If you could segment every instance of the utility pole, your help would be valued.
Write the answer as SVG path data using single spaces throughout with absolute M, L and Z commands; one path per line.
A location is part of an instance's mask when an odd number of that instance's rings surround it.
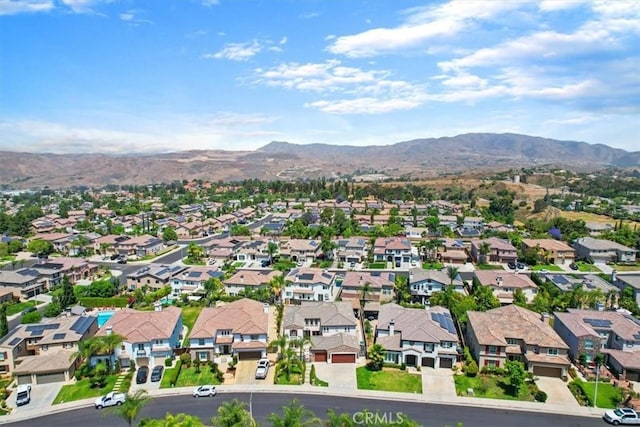
M 253 391 L 252 393 L 251 391 L 250 395 L 249 408 L 249 412 L 252 419 L 253 419 L 252 402 Z

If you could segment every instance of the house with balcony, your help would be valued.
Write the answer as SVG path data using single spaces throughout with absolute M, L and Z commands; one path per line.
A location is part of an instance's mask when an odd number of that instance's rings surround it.
M 191 266 L 183 270 L 172 277 L 170 281 L 172 290 L 172 295 L 174 299 L 178 299 L 181 295 L 186 294 L 197 299 L 206 293 L 205 284 L 208 280 L 215 278 L 223 279 L 224 274 L 222 271 L 203 266 Z
M 522 244 L 522 250 L 525 254 L 533 250 L 538 256 L 538 258 L 547 264 L 568 265 L 575 261 L 575 249 L 564 242 L 553 239 L 523 239 Z
M 215 307 L 205 307 L 200 313 L 189 336 L 189 347 L 192 358 L 202 361 L 210 361 L 222 356 L 237 356 L 239 360 L 260 359 L 266 357 L 269 339 L 276 339 L 268 336 L 269 324 L 269 306 L 260 302 L 244 298 L 230 303 Z
M 244 292 L 249 292 L 261 289 L 268 289 L 270 283 L 274 278 L 282 275 L 282 272 L 275 270 L 244 270 L 237 270 L 230 278 L 223 281 L 225 293 L 230 296 L 237 296 Z
M 404 237 L 378 237 L 374 243 L 373 254 L 375 262 L 390 262 L 396 267 L 410 267 L 412 258 L 412 246 L 410 240 Z
M 507 240 L 494 237 L 486 239 L 476 239 L 471 241 L 471 249 L 470 254 L 475 262 L 481 262 L 485 259 L 485 262 L 501 263 L 516 262 L 518 258 L 517 249 Z M 484 243 L 487 243 L 489 250 L 487 254 L 482 254 L 482 248 Z
M 509 304 L 513 304 L 513 296 L 516 289 L 520 289 L 526 298 L 527 302 L 532 302 L 538 290 L 537 286 L 528 275 L 515 272 L 511 272 L 504 270 L 476 270 L 473 274 L 473 286 L 488 286 L 503 305 Z
M 299 305 L 286 306 L 283 319 L 283 335 L 290 340 L 297 340 L 302 338 L 311 340 L 310 354 L 315 362 L 343 363 L 355 363 L 360 353 L 362 336 L 350 302 L 340 301 L 342 302 L 304 302 Z
M 98 330 L 97 316 L 70 316 L 51 319 L 46 319 L 36 324 L 19 324 L 0 340 L 0 373 L 14 376 L 19 384 L 41 384 L 68 381 L 72 380 L 76 369 L 82 361 L 77 357 L 80 341 L 94 336 Z
M 48 290 L 45 283 L 39 279 L 39 272 L 32 269 L 26 268 L 15 271 L 11 270 L 0 270 L 0 287 L 5 288 L 18 289 L 20 292 L 23 298 L 27 299 L 46 292 Z
M 141 289 L 145 287 L 151 290 L 156 291 L 166 286 L 171 286 L 173 278 L 183 273 L 187 267 L 182 265 L 170 265 L 148 264 L 126 276 L 126 285 L 129 290 Z
M 385 349 L 385 361 L 389 363 L 400 364 L 404 363 L 408 366 L 438 368 L 452 368 L 456 361 L 459 353 L 460 342 L 457 331 L 450 313 L 448 309 L 436 306 L 425 309 L 406 308 L 396 304 L 382 304 L 375 334 L 375 341 Z
M 631 263 L 635 262 L 638 250 L 627 247 L 616 242 L 602 239 L 598 239 L 591 237 L 583 237 L 575 240 L 573 244 L 576 252 L 576 257 L 580 259 L 591 259 L 596 264 L 605 264 L 610 262 Z
M 395 273 L 390 272 L 374 271 L 346 271 L 341 288 L 340 297 L 342 301 L 347 301 L 351 303 L 355 311 L 359 312 L 361 308 L 364 308 L 364 316 L 367 318 L 372 316 L 377 318 L 381 303 L 391 302 L 395 295 Z M 366 285 L 368 292 L 362 293 Z M 360 307 L 364 299 L 364 307 Z
M 295 261 L 307 261 L 312 262 L 316 260 L 318 256 L 322 253 L 319 240 L 293 239 L 283 243 L 280 249 L 280 256 Z
M 566 377 L 570 363 L 568 353 L 569 347 L 553 329 L 548 322 L 548 318 L 537 313 L 515 305 L 508 305 L 483 312 L 469 311 L 466 334 L 466 342 L 479 367 L 504 367 L 506 360 L 517 360 L 523 362 L 526 370 L 538 376 L 559 377 Z
M 448 275 L 447 270 L 425 270 L 421 268 L 413 268 L 409 270 L 409 279 L 408 283 L 411 294 L 412 302 L 427 305 L 431 296 L 435 292 L 439 292 L 444 291 L 446 287 L 452 285 L 456 292 L 466 293 L 464 283 L 459 274 L 452 280 Z
M 164 308 L 157 303 L 154 311 L 140 311 L 132 309 L 124 309 L 115 311 L 113 315 L 100 329 L 97 335 L 102 336 L 113 333 L 125 337 L 120 348 L 116 349 L 115 356 L 119 362 L 121 368 L 130 367 L 131 361 L 135 361 L 135 366 L 152 366 L 164 364 L 165 359 L 172 356 L 175 349 L 181 348 L 183 323 L 181 309 L 174 306 Z
M 235 252 L 235 259 L 242 262 L 255 261 L 261 262 L 269 260 L 269 254 L 267 248 L 268 248 L 269 240 L 265 239 L 261 239 L 257 240 L 253 240 L 242 243 Z
M 622 379 L 630 381 L 640 381 L 640 321 L 631 315 L 622 312 L 573 309 L 568 309 L 567 312 L 555 312 L 554 329 L 569 347 L 569 355 L 576 363 L 580 363 L 581 355 L 587 364 L 593 365 L 596 355 L 602 353 L 605 357 L 605 362 L 610 369 Z
M 286 285 L 283 291 L 283 301 L 287 304 L 295 304 L 304 301 L 331 301 L 335 299 L 337 291 L 335 286 L 336 280 L 336 274 L 329 271 L 318 268 L 294 268 L 286 275 L 285 279 Z

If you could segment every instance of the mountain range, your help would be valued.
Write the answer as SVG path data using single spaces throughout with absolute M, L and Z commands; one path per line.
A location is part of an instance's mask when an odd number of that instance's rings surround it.
M 549 165 L 575 170 L 594 170 L 605 167 L 640 167 L 640 151 L 630 152 L 605 145 L 574 141 L 565 141 L 515 134 L 472 133 L 450 137 L 418 139 L 382 146 L 349 146 L 322 144 L 303 145 L 274 141 L 254 151 L 195 150 L 156 154 L 58 154 L 0 151 L 0 184 L 10 188 L 89 186 L 104 186 L 110 184 L 146 184 L 196 179 L 215 181 L 229 181 L 249 178 L 268 179 L 299 179 L 319 177 L 341 177 L 376 173 L 392 177 L 422 178 L 474 170 L 491 170 Z

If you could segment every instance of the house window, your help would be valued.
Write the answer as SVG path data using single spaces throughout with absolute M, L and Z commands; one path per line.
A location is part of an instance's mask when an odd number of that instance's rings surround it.
M 41 346 L 41 350 L 45 351 L 48 350 L 48 345 L 44 344 Z
M 497 346 L 488 346 L 487 353 L 492 354 L 497 354 Z
M 485 360 L 485 366 L 492 367 L 499 367 L 499 361 L 488 359 L 490 360 Z
M 144 344 L 140 343 L 137 346 L 138 350 L 144 350 Z
M 519 344 L 517 339 L 511 338 L 507 338 L 506 340 L 508 345 L 517 345 Z
M 4 352 L 0 352 L 0 361 L 4 361 L 5 359 L 5 354 Z
M 323 332 L 327 333 L 328 331 L 329 333 L 329 327 L 323 327 Z
M 434 348 L 434 344 L 432 343 L 425 343 L 424 346 L 424 351 L 427 352 L 433 352 Z
M 123 343 L 121 346 L 121 350 L 124 351 L 125 350 L 125 346 Z
M 549 348 L 547 352 L 548 355 L 552 355 L 555 356 L 559 354 L 559 352 L 557 348 Z
M 198 345 L 203 346 L 205 345 L 205 339 L 203 338 L 199 338 L 198 341 Z
M 453 347 L 453 342 L 444 341 L 442 342 L 441 343 L 441 347 L 445 348 L 449 348 Z
M 208 360 L 208 353 L 206 352 L 198 352 L 198 358 L 200 361 L 204 361 Z
M 230 330 L 223 330 L 221 331 L 220 332 L 220 336 L 228 336 L 232 333 L 231 332 Z
M 584 348 L 587 349 L 593 349 L 593 341 L 591 340 L 585 340 L 584 343 Z

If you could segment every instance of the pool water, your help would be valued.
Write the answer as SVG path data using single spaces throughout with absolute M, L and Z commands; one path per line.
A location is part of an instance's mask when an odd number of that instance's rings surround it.
M 97 322 L 99 327 L 101 327 L 113 316 L 114 312 L 112 311 L 102 311 L 97 313 Z

